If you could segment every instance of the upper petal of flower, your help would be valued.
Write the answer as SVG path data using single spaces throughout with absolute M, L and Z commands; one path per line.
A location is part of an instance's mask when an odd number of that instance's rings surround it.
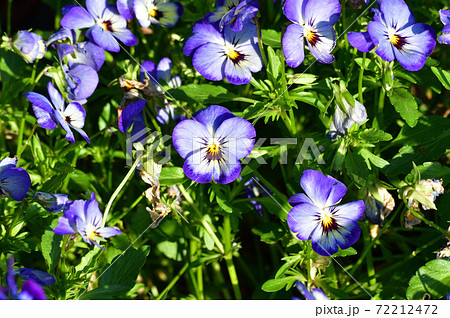
M 29 175 L 24 169 L 16 167 L 12 167 L 7 169 L 0 173 L 0 192 L 6 193 L 12 198 L 17 201 L 22 201 L 25 197 L 31 185 L 31 181 Z
M 76 101 L 80 101 L 85 99 L 91 96 L 94 92 L 98 84 L 99 80 L 97 72 L 92 67 L 85 65 L 76 65 L 68 71 L 67 75 L 73 79 L 76 79 L 74 87 L 68 88 L 69 94 L 69 99 Z
M 35 38 L 33 37 L 31 32 L 23 30 L 24 31 L 18 31 L 17 35 L 17 39 L 14 42 L 14 44 L 15 48 L 22 52 L 23 54 L 27 54 L 31 53 L 36 44 L 37 44 Z
M 450 10 L 439 10 L 440 20 L 444 25 L 449 25 L 450 23 Z
M 41 286 L 47 286 L 51 285 L 55 283 L 55 277 L 45 272 L 28 268 L 21 268 L 17 270 L 17 272 L 22 278 L 27 279 L 31 279 Z
M 304 30 L 303 26 L 295 24 L 290 24 L 287 28 L 282 40 L 282 45 L 283 53 L 286 59 L 286 64 L 291 67 L 294 68 L 298 67 L 304 60 L 305 55 L 304 52 L 304 40 L 303 36 Z
M 192 56 L 196 49 L 205 44 L 210 42 L 219 44 L 224 45 L 225 41 L 222 34 L 218 31 L 216 27 L 208 23 L 204 23 L 203 21 L 199 21 L 193 26 L 192 31 L 193 35 L 186 41 L 183 47 L 183 53 L 188 56 Z
M 105 8 L 107 7 L 107 4 L 108 0 L 86 0 L 86 7 L 90 14 L 96 18 L 96 19 L 100 19 L 103 16 Z
M 303 203 L 307 203 L 313 205 L 312 201 L 304 194 L 302 193 L 297 193 L 299 194 L 295 194 L 289 198 L 288 202 L 291 206 L 295 206 L 300 204 Z
M 158 85 L 158 80 L 156 68 L 157 68 L 155 63 L 151 61 L 144 61 L 141 63 L 140 74 L 140 81 L 143 82 L 146 77 L 148 77 L 152 84 L 156 86 Z
M 317 28 L 321 28 L 327 26 L 331 26 L 335 24 L 338 20 L 341 12 L 341 8 L 339 0 L 331 0 L 313 1 L 309 0 L 305 2 L 304 11 L 304 16 L 305 24 L 308 25 L 313 26 Z
M 95 193 L 92 193 L 92 195 L 91 200 L 86 201 L 85 206 L 85 214 L 86 224 L 90 224 L 98 228 L 101 226 L 102 220 L 102 214 L 99 208 L 99 205 L 95 198 Z
M 380 5 L 381 13 L 382 11 L 382 16 L 388 28 L 394 28 L 398 30 L 402 29 L 415 23 L 415 20 L 408 5 L 402 0 L 390 0 L 388 1 L 382 1 Z
M 12 158 L 8 157 L 6 157 L 0 161 L 0 173 L 9 168 L 15 167 L 17 164 L 17 157 Z
M 105 60 L 105 54 L 103 49 L 95 44 L 89 41 L 75 44 L 74 47 L 75 59 L 71 55 L 67 56 L 69 68 L 73 68 L 78 65 L 86 65 L 91 67 L 98 72 L 103 64 Z
M 65 106 L 64 104 L 64 100 L 62 96 L 59 92 L 53 85 L 51 82 L 48 82 L 47 87 L 50 98 L 55 108 L 60 111 L 64 111 Z
M 291 21 L 300 25 L 304 25 L 305 22 L 303 12 L 304 14 L 304 8 L 306 4 L 307 0 L 286 0 L 283 8 L 283 12 L 286 17 Z
M 210 136 L 214 136 L 215 132 L 222 123 L 227 119 L 235 117 L 228 109 L 222 106 L 216 105 L 212 105 L 204 109 L 197 111 L 192 117 L 192 119 L 202 124 L 206 127 L 210 134 Z
M 54 111 L 53 107 L 48 99 L 42 95 L 34 92 L 29 92 L 24 95 L 32 104 L 33 110 L 37 119 L 38 124 L 43 128 L 48 129 L 54 129 L 57 125 L 56 119 L 54 115 Z
M 123 109 L 119 118 L 118 124 L 119 130 L 125 133 L 128 131 L 137 115 L 141 113 L 146 104 L 146 100 L 139 100 L 137 101 L 132 103 L 127 106 Z
M 192 119 L 188 119 L 181 122 L 174 128 L 172 136 L 173 142 L 175 148 L 182 158 L 186 158 L 193 155 L 194 152 L 199 152 L 202 146 L 201 141 L 212 137 L 211 133 L 207 129 L 205 125 L 201 122 L 197 120 Z
M 242 118 L 236 117 L 224 120 L 215 133 L 214 137 L 219 139 L 223 138 L 229 141 L 226 148 L 230 152 L 230 156 L 234 155 L 237 159 L 241 159 L 249 155 L 253 148 L 255 140 L 251 138 L 256 137 L 256 132 L 252 124 L 248 121 Z
M 88 28 L 94 25 L 95 21 L 91 14 L 87 10 L 82 7 L 78 6 L 73 6 L 63 17 L 60 22 L 61 26 L 67 29 L 77 29 Z
M 130 20 L 134 18 L 135 18 L 135 14 L 133 4 L 134 0 L 117 0 L 117 3 L 116 3 L 118 11 L 125 19 Z
M 157 75 L 158 81 L 162 79 L 164 82 L 169 83 L 171 77 L 172 63 L 170 59 L 171 58 L 166 57 L 162 59 L 161 59 L 157 67 Z
M 63 216 L 61 216 L 58 221 L 58 225 L 53 229 L 53 232 L 60 235 L 73 234 L 77 232 L 75 223 L 69 221 L 68 217 L 65 215 Z
M 324 176 L 321 172 L 314 170 L 306 170 L 303 174 L 300 181 L 300 185 L 311 200 L 314 204 L 320 208 L 323 208 L 331 206 L 337 203 L 342 199 L 346 192 L 346 187 L 344 184 L 330 176 Z

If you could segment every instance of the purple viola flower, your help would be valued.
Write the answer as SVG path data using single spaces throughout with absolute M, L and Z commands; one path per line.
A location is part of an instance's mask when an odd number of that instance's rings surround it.
M 222 31 L 225 25 L 230 24 L 230 29 L 236 32 L 242 30 L 244 25 L 256 16 L 259 8 L 259 3 L 255 0 L 217 0 L 216 6 L 217 10 L 205 16 L 204 21 L 211 23 L 218 23 L 220 32 Z
M 181 16 L 183 12 L 183 7 L 180 3 L 176 2 L 169 2 L 166 0 L 134 0 L 134 4 L 133 8 L 137 19 L 142 27 L 146 28 L 150 26 L 150 24 L 162 25 L 168 27 L 173 27 L 177 23 Z
M 283 51 L 287 65 L 294 68 L 299 66 L 304 60 L 304 39 L 306 39 L 310 52 L 314 55 L 319 62 L 328 64 L 333 62 L 334 58 L 331 53 L 335 46 L 336 42 L 336 33 L 333 26 L 338 20 L 341 12 L 339 0 L 286 0 L 283 10 L 284 15 L 294 23 L 288 26 L 282 40 Z
M 251 199 L 251 198 L 264 197 L 268 195 L 272 194 L 272 191 L 270 190 L 263 184 L 260 181 L 257 177 L 253 177 L 243 185 L 246 187 L 244 190 L 246 198 Z M 262 206 L 260 202 L 252 200 L 250 202 L 261 217 L 263 216 Z
M 7 157 L 0 161 L 0 197 L 10 197 L 17 201 L 22 201 L 25 197 L 28 191 L 31 186 L 31 180 L 29 175 L 24 169 L 16 167 L 17 163 L 17 157 L 13 158 Z
M 207 108 L 199 111 L 194 114 L 191 119 L 187 119 L 178 123 L 173 132 L 173 143 L 176 149 L 182 158 L 186 159 L 183 169 L 186 175 L 191 179 L 199 183 L 208 183 L 213 180 L 218 183 L 225 184 L 232 182 L 239 176 L 241 169 L 240 161 L 239 160 L 249 155 L 253 148 L 256 132 L 251 123 L 244 119 L 235 116 L 224 107 L 216 105 L 212 105 Z
M 321 172 L 313 170 L 306 170 L 301 177 L 300 184 L 306 194 L 301 193 L 293 195 L 288 201 L 293 207 L 288 214 L 287 221 L 290 230 L 301 240 L 311 240 L 313 250 L 319 254 L 325 256 L 330 256 L 338 251 L 338 246 L 342 249 L 346 249 L 353 245 L 359 238 L 360 234 L 360 229 L 357 222 L 362 216 L 364 211 L 364 202 L 360 200 L 336 206 L 341 201 L 347 190 L 344 184 L 330 176 L 325 176 Z
M 383 60 L 391 62 L 396 58 L 401 66 L 407 70 L 412 71 L 420 70 L 424 65 L 428 56 L 432 53 L 436 44 L 435 40 L 436 36 L 435 32 L 429 25 L 422 23 L 415 23 L 415 19 L 406 3 L 402 0 L 382 0 L 380 6 L 380 10 L 376 9 L 371 9 L 375 13 L 374 20 L 367 25 L 367 32 L 360 33 L 350 32 L 348 35 L 348 41 L 354 47 L 363 52 L 368 52 L 377 46 L 375 51 Z
M 439 12 L 441 21 L 444 25 L 444 27 L 441 34 L 438 38 L 438 42 L 442 44 L 450 44 L 450 10 L 440 10 Z
M 46 44 L 43 40 L 42 37 L 32 32 L 26 31 L 19 31 L 16 36 L 16 39 L 12 42 L 13 46 L 20 54 L 24 58 L 27 63 L 33 63 L 37 59 L 41 59 L 45 55 L 46 51 Z
M 120 131 L 127 134 L 129 130 L 132 126 L 130 136 L 137 136 L 133 140 L 133 142 L 138 142 L 142 141 L 145 137 L 145 120 L 143 110 L 146 104 L 146 100 L 138 100 L 138 101 L 131 103 L 122 110 L 118 108 L 118 127 Z
M 367 113 L 365 108 L 362 104 L 355 100 L 355 107 L 353 107 L 349 104 L 345 98 L 342 98 L 343 103 L 345 108 L 345 113 L 340 106 L 337 106 L 331 123 L 329 131 L 327 134 L 328 138 L 336 140 L 340 136 L 344 136 L 349 128 L 350 129 L 354 124 L 362 125 L 367 119 Z
M 14 273 L 14 258 L 10 257 L 8 264 L 8 268 L 6 280 L 7 287 L 0 287 L 0 300 L 9 300 L 7 299 L 16 300 L 46 300 L 46 296 L 44 291 L 42 287 L 32 279 L 28 279 L 22 284 L 20 293 L 18 290 L 17 284 L 15 280 Z
M 127 20 L 121 16 L 114 5 L 107 5 L 108 0 L 86 0 L 86 4 L 87 10 L 79 6 L 71 6 L 68 11 L 61 20 L 61 24 L 64 28 L 71 29 L 78 29 L 89 28 L 85 35 L 96 44 L 106 50 L 114 52 L 120 52 L 120 47 L 116 38 L 128 46 L 133 46 L 137 44 L 137 40 L 130 30 L 127 29 Z
M 72 203 L 73 202 L 68 200 L 68 195 L 64 194 L 53 194 L 41 192 L 36 192 L 34 195 L 34 199 L 40 204 L 47 210 L 50 212 L 58 213 L 59 212 L 64 211 L 68 209 Z
M 27 279 L 31 279 L 35 282 L 41 286 L 47 286 L 51 285 L 55 283 L 55 277 L 45 272 L 28 268 L 20 268 L 14 272 L 14 274 L 18 274 L 23 278 L 27 280 Z
M 306 300 L 329 300 L 329 299 L 326 295 L 321 289 L 317 288 L 312 288 L 310 293 L 304 284 L 298 281 L 296 281 L 296 287 L 299 292 L 304 296 Z M 295 298 L 296 300 L 300 298 Z
M 86 142 L 90 143 L 88 136 L 82 129 L 84 125 L 85 117 L 85 111 L 82 105 L 77 102 L 71 102 L 66 108 L 63 98 L 50 81 L 47 86 L 49 95 L 52 102 L 52 104 L 47 98 L 40 94 L 33 92 L 26 93 L 25 96 L 32 104 L 33 109 L 39 125 L 43 128 L 52 130 L 59 124 L 66 132 L 65 138 L 71 142 L 75 142 L 74 136 L 70 128 L 72 128 L 82 135 Z
M 57 234 L 62 235 L 79 233 L 84 241 L 90 245 L 93 244 L 99 248 L 103 249 L 98 242 L 103 238 L 108 238 L 122 233 L 119 229 L 112 227 L 103 227 L 102 222 L 102 218 L 103 216 L 99 208 L 98 203 L 95 198 L 95 193 L 93 193 L 90 200 L 76 200 L 59 220 L 58 226 L 53 231 Z
M 165 93 L 161 86 L 166 82 L 170 88 L 175 88 L 181 86 L 181 79 L 178 74 L 171 78 L 172 63 L 169 58 L 166 57 L 161 59 L 157 66 L 153 61 L 145 61 L 141 63 L 140 78 L 141 82 L 144 82 L 145 78 L 149 78 L 150 82 L 154 85 L 157 91 L 162 94 Z M 157 112 L 157 121 L 162 124 L 168 124 L 170 117 L 177 123 L 186 118 L 185 116 L 177 111 L 171 102 L 164 97 L 164 106 L 155 103 L 155 108 Z
M 122 17 L 123 17 L 128 20 L 134 19 L 136 17 L 133 6 L 134 2 L 134 0 L 117 0 L 116 6 L 117 6 L 118 11 Z
M 72 44 L 76 43 L 77 36 L 75 30 L 61 28 L 50 36 L 47 42 L 47 47 L 51 45 L 53 46 L 51 47 L 55 47 L 54 43 L 60 41 L 65 41 L 67 40 Z
M 225 77 L 230 83 L 237 85 L 250 83 L 253 72 L 259 72 L 263 67 L 257 41 L 257 27 L 252 23 L 248 22 L 241 31 L 237 32 L 232 31 L 229 25 L 225 26 L 223 32 L 219 32 L 216 26 L 197 21 L 192 30 L 193 34 L 186 42 L 183 48 L 184 54 L 193 57 L 192 63 L 197 71 L 208 80 L 219 81 Z

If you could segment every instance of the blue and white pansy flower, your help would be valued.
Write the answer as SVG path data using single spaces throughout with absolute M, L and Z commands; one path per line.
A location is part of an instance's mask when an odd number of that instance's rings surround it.
M 173 27 L 177 23 L 181 16 L 183 12 L 183 7 L 180 3 L 176 2 L 169 2 L 165 0 L 135 0 L 133 8 L 137 19 L 142 27 L 146 28 L 153 24 L 160 25 L 168 27 Z

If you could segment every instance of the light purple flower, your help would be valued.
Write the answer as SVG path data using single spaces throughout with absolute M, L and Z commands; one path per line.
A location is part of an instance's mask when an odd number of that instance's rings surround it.
M 58 213 L 59 212 L 67 210 L 72 203 L 73 202 L 68 200 L 68 195 L 64 194 L 53 194 L 41 192 L 36 192 L 34 195 L 34 199 L 46 209 L 50 212 Z
M 250 83 L 253 72 L 259 72 L 263 66 L 258 46 L 257 33 L 257 27 L 252 23 L 247 23 L 241 31 L 237 32 L 232 31 L 229 25 L 225 26 L 223 32 L 219 31 L 216 26 L 202 22 L 197 22 L 192 29 L 193 34 L 186 42 L 183 48 L 184 54 L 193 57 L 192 63 L 197 71 L 208 80 L 219 81 L 225 77 L 230 83 L 237 85 Z
M 17 163 L 17 158 L 11 158 L 7 157 L 0 161 L 0 198 L 9 196 L 10 197 L 17 201 L 22 201 L 25 197 L 31 185 L 31 180 L 29 175 L 24 169 L 16 167 Z
M 450 44 L 450 10 L 440 10 L 439 12 L 441 21 L 444 25 L 444 27 L 441 34 L 438 38 L 438 42 L 442 44 Z
M 72 102 L 66 106 L 62 96 L 54 87 L 50 81 L 47 86 L 49 95 L 52 102 L 52 104 L 47 98 L 40 94 L 33 92 L 26 93 L 25 96 L 32 104 L 33 109 L 39 125 L 43 128 L 52 130 L 59 124 L 66 132 L 65 138 L 71 142 L 75 142 L 74 136 L 70 128 L 72 128 L 82 135 L 86 142 L 90 143 L 88 136 L 82 129 L 84 125 L 85 117 L 85 111 L 82 105 L 77 102 Z
M 95 193 L 93 193 L 90 200 L 76 200 L 64 214 L 59 220 L 58 226 L 53 231 L 57 234 L 62 235 L 78 233 L 80 234 L 84 241 L 90 245 L 93 244 L 103 250 L 99 243 L 100 238 L 108 238 L 122 233 L 119 229 L 112 227 L 102 227 L 102 214 L 99 208 L 98 203 L 95 198 Z
M 128 20 L 134 19 L 136 17 L 133 6 L 134 0 L 117 0 L 117 3 L 116 3 L 118 11 L 122 17 L 123 17 Z
M 19 31 L 16 36 L 16 40 L 13 42 L 13 46 L 18 50 L 27 63 L 33 63 L 37 59 L 41 59 L 46 52 L 46 45 L 42 38 L 38 35 L 32 32 L 24 31 Z
M 218 10 L 206 15 L 204 19 L 206 22 L 213 23 L 218 23 L 220 32 L 222 31 L 225 25 L 230 24 L 230 29 L 236 32 L 242 30 L 245 24 L 255 17 L 258 11 L 259 7 L 258 1 L 254 0 L 217 0 L 216 6 Z
M 326 136 L 331 139 L 336 139 L 340 136 L 344 136 L 349 128 L 350 129 L 354 124 L 362 125 L 367 119 L 367 113 L 365 108 L 362 104 L 355 100 L 355 107 L 351 106 L 343 96 L 342 100 L 345 108 L 345 113 L 340 106 L 337 106 L 330 127 L 329 131 Z
M 288 201 L 293 207 L 288 214 L 287 221 L 290 230 L 301 240 L 311 240 L 313 250 L 319 254 L 325 256 L 330 256 L 338 251 L 338 246 L 342 249 L 346 249 L 353 245 L 359 238 L 360 234 L 360 229 L 357 222 L 363 214 L 364 210 L 364 202 L 360 200 L 336 206 L 341 201 L 347 190 L 344 184 L 330 176 L 325 176 L 321 172 L 313 170 L 306 170 L 301 177 L 300 184 L 306 194 L 301 193 L 293 195 Z
M 304 39 L 306 39 L 310 52 L 314 55 L 319 62 L 328 64 L 333 62 L 334 58 L 331 53 L 335 46 L 336 42 L 336 33 L 333 26 L 338 20 L 341 12 L 339 0 L 286 0 L 283 10 L 284 15 L 294 24 L 288 26 L 282 40 L 283 51 L 287 65 L 294 68 L 299 66 L 304 60 L 305 55 L 304 50 Z
M 150 26 L 150 24 L 162 25 L 168 27 L 173 27 L 177 23 L 181 16 L 183 12 L 183 7 L 180 3 L 176 2 L 169 2 L 166 0 L 134 0 L 133 8 L 137 19 L 142 27 L 146 28 Z
M 299 292 L 304 296 L 306 300 L 329 300 L 329 299 L 326 295 L 321 289 L 317 288 L 312 288 L 310 293 L 308 290 L 306 286 L 302 283 L 298 281 L 295 282 L 296 286 Z
M 6 281 L 6 287 L 0 287 L 0 300 L 9 300 L 7 299 L 16 300 L 46 300 L 46 296 L 44 291 L 42 287 L 32 279 L 28 279 L 22 284 L 20 293 L 18 290 L 17 284 L 15 280 L 14 273 L 14 258 L 11 256 L 8 262 L 8 267 Z
M 374 20 L 367 25 L 367 32 L 362 33 L 352 32 L 348 33 L 348 41 L 354 47 L 363 52 L 368 52 L 377 47 L 375 51 L 383 60 L 391 62 L 396 58 L 401 66 L 407 70 L 412 71 L 420 70 L 424 65 L 428 56 L 432 53 L 436 44 L 436 33 L 429 25 L 422 23 L 415 23 L 414 17 L 406 3 L 402 0 L 382 0 L 380 6 L 380 10 L 376 9 L 371 10 L 375 13 Z
M 81 29 L 88 28 L 86 36 L 99 46 L 106 50 L 116 52 L 120 52 L 120 47 L 117 38 L 127 46 L 133 46 L 137 44 L 137 40 L 130 30 L 127 29 L 127 22 L 125 18 L 120 15 L 114 5 L 107 5 L 108 0 L 86 0 L 86 4 L 87 10 L 79 6 L 72 6 L 64 16 L 61 21 L 61 25 L 65 28 L 70 29 Z
M 156 90 L 164 96 L 164 91 L 161 86 L 165 83 L 171 88 L 175 88 L 181 86 L 181 79 L 178 74 L 171 78 L 172 62 L 168 57 L 161 59 L 157 66 L 153 61 L 145 61 L 141 63 L 140 79 L 143 83 L 145 78 L 149 78 L 150 82 L 155 86 Z M 157 121 L 162 124 L 167 124 L 171 117 L 176 123 L 187 118 L 182 113 L 177 112 L 173 104 L 164 97 L 164 103 L 163 107 L 155 103 L 155 108 L 157 112 Z
M 235 116 L 224 107 L 216 105 L 212 105 L 207 108 L 199 111 L 194 114 L 191 119 L 187 119 L 179 123 L 174 129 L 172 137 L 175 148 L 182 157 L 186 159 L 183 169 L 186 175 L 195 182 L 202 183 L 208 183 L 213 180 L 218 183 L 225 184 L 232 182 L 239 176 L 241 169 L 240 161 L 239 160 L 249 155 L 253 148 L 256 134 L 255 130 L 251 123 L 244 119 Z
M 138 101 L 131 103 L 122 110 L 119 109 L 118 127 L 120 131 L 127 134 L 129 130 L 132 126 L 130 136 L 136 136 L 136 138 L 133 138 L 133 143 L 142 141 L 145 137 L 145 120 L 143 110 L 146 104 L 146 100 L 138 100 Z

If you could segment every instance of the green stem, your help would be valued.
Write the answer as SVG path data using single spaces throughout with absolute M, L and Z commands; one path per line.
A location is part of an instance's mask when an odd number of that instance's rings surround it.
M 13 0 L 8 0 L 7 9 L 7 29 L 6 34 L 7 32 L 8 36 L 11 36 L 11 18 L 12 4 Z
M 25 143 L 19 150 L 17 153 L 17 157 L 20 158 L 21 155 L 26 148 L 27 146 L 30 142 L 33 135 L 38 124 L 37 125 L 37 121 L 33 126 L 30 135 Z
M 197 282 L 198 294 L 198 298 L 199 300 L 203 300 L 205 299 L 204 297 L 203 278 L 203 264 L 202 264 L 196 268 L 197 273 Z
M 116 189 L 112 195 L 105 209 L 105 210 L 103 218 L 103 226 L 105 226 L 105 225 L 109 211 L 114 200 L 126 183 L 131 176 L 134 172 L 136 167 L 142 158 L 143 156 L 143 152 L 141 152 L 137 157 L 131 168 L 125 177 Z
M 363 79 L 366 56 L 366 54 L 364 51 L 363 55 L 361 68 L 359 74 L 358 83 L 358 87 L 359 101 L 361 104 L 365 104 L 363 102 L 363 90 L 362 92 L 363 84 Z
M 231 234 L 231 229 L 230 214 L 226 214 L 224 217 L 224 224 L 223 222 L 224 231 L 225 257 L 225 259 L 231 282 L 235 297 L 237 300 L 241 300 L 242 298 L 239 286 L 239 282 L 233 261 L 232 249 Z
M 372 277 L 375 275 L 374 262 L 373 264 L 372 250 L 373 249 L 369 248 L 367 253 L 366 260 L 368 277 Z M 369 246 L 371 242 L 370 233 L 368 228 L 370 228 L 370 224 L 368 223 L 366 224 L 365 224 L 361 227 L 362 229 L 363 234 L 364 244 L 365 247 Z M 376 280 L 377 279 L 374 278 L 370 279 L 370 285 L 374 285 L 376 284 Z
M 201 221 L 201 223 L 204 228 L 207 232 L 213 239 L 213 240 L 221 253 L 221 254 L 225 254 L 225 252 L 224 248 L 222 244 L 214 232 L 210 225 L 206 220 L 206 219 L 202 217 L 202 214 L 190 195 L 185 189 L 183 185 L 178 185 L 178 187 L 188 203 L 190 204 L 197 216 Z
M 261 28 L 260 23 L 258 18 L 256 18 L 257 33 L 259 50 L 260 50 L 261 56 L 263 60 L 264 66 L 267 66 L 268 64 L 264 49 L 261 37 Z
M 377 120 L 378 128 L 381 128 L 383 123 L 384 118 L 384 112 L 385 96 L 386 92 L 384 87 L 382 87 L 380 91 L 380 93 L 378 103 L 378 109 Z
M 166 295 L 168 292 L 177 282 L 188 268 L 189 267 L 189 263 L 186 263 L 180 271 L 172 280 L 169 284 L 156 298 L 156 300 L 160 300 L 162 296 Z
M 403 199 L 405 205 L 408 209 L 414 216 L 422 221 L 429 226 L 432 227 L 440 232 L 449 239 L 450 239 L 450 233 L 437 225 L 433 222 L 425 218 L 417 212 L 415 210 L 411 209 L 409 205 L 407 204 L 406 199 Z

